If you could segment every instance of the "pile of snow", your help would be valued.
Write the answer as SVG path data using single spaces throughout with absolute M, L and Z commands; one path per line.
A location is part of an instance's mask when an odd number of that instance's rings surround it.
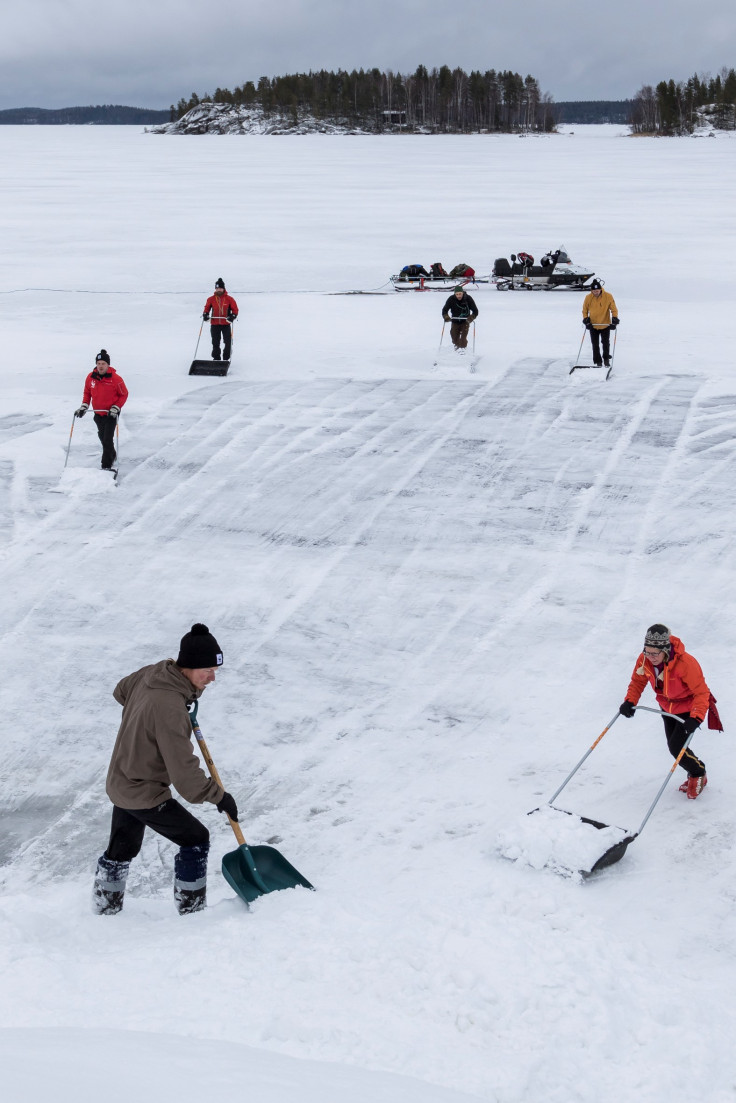
M 0 1062 L 4 1103 L 53 1099 L 55 1103 L 158 1103 L 174 1099 L 178 1103 L 199 1103 L 203 1100 L 249 1099 L 262 1103 L 463 1103 L 471 1103 L 477 1097 L 427 1084 L 419 1079 L 325 1062 L 306 1061 L 269 1053 L 244 1044 L 132 1031 L 10 1028 L 0 1031 Z
M 628 833 L 616 827 L 608 826 L 599 829 L 579 816 L 551 806 L 545 805 L 509 824 L 499 832 L 496 843 L 498 851 L 503 857 L 535 869 L 548 868 L 565 876 L 582 878 L 583 873 L 591 871 L 595 863 L 613 846 L 626 838 Z

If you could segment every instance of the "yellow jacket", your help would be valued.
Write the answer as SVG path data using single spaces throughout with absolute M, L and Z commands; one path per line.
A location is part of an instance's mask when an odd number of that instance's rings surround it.
M 589 318 L 594 328 L 603 329 L 608 327 L 612 317 L 618 317 L 618 312 L 615 301 L 612 295 L 603 289 L 597 299 L 593 292 L 588 293 L 583 303 L 582 311 L 583 319 Z

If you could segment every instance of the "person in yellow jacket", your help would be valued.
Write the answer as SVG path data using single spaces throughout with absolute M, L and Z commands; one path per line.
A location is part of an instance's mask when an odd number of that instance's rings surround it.
M 600 282 L 595 278 L 590 286 L 590 290 L 583 303 L 583 324 L 590 333 L 593 352 L 593 361 L 595 366 L 610 366 L 610 331 L 619 325 L 618 310 L 613 296 L 609 292 L 604 291 Z M 603 350 L 603 362 L 601 358 L 600 344 L 602 340 Z

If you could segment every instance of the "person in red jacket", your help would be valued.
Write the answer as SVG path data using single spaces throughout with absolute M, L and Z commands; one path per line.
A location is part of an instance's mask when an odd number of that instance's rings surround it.
M 226 361 L 230 360 L 231 347 L 232 323 L 238 315 L 238 309 L 236 301 L 227 293 L 223 279 L 219 277 L 215 284 L 214 294 L 207 299 L 203 314 L 203 321 L 210 319 L 212 343 L 212 359 L 219 362 L 221 358 L 220 351 L 221 337 L 223 342 L 223 352 L 222 359 Z
M 636 663 L 625 699 L 618 710 L 624 717 L 631 718 L 647 683 L 653 687 L 659 707 L 667 714 L 663 719 L 668 746 L 673 757 L 677 758 L 688 737 L 699 727 L 709 713 L 709 727 L 722 730 L 714 699 L 706 683 L 700 666 L 696 659 L 687 653 L 682 642 L 664 624 L 654 624 L 646 631 L 643 650 Z M 689 777 L 679 788 L 690 799 L 696 799 L 707 784 L 706 766 L 688 747 L 679 762 Z M 680 717 L 683 723 L 673 720 L 674 716 Z
M 103 470 L 112 470 L 116 455 L 113 441 L 118 417 L 128 397 L 128 391 L 125 383 L 110 364 L 110 355 L 104 348 L 96 356 L 95 368 L 87 377 L 85 382 L 82 405 L 75 411 L 75 417 L 82 418 L 92 404 L 94 419 L 102 446 L 102 455 L 101 466 Z

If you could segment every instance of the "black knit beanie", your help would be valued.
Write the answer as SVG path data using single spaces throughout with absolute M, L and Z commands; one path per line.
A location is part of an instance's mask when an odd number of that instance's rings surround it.
M 215 667 L 223 664 L 223 656 L 218 643 L 210 633 L 206 625 L 199 623 L 195 623 L 187 634 L 182 637 L 177 662 L 177 666 L 192 669 L 198 669 Z
M 669 655 L 671 645 L 669 628 L 663 624 L 657 623 L 648 628 L 645 635 L 644 646 L 659 649 L 664 651 Z
M 218 278 L 215 283 L 215 289 L 220 288 L 225 289 L 225 284 L 222 278 Z
M 96 354 L 95 361 L 103 361 L 110 365 L 110 355 L 104 348 Z

